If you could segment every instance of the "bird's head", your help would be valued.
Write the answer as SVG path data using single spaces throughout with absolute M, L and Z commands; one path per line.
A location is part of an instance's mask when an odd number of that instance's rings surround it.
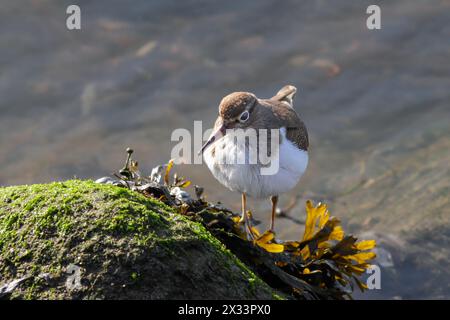
M 207 142 L 203 146 L 199 153 L 203 153 L 205 149 L 226 134 L 226 130 L 231 129 L 245 129 L 253 122 L 253 113 L 258 100 L 254 94 L 247 92 L 234 92 L 223 98 L 219 106 L 219 115 L 216 121 L 214 130 Z

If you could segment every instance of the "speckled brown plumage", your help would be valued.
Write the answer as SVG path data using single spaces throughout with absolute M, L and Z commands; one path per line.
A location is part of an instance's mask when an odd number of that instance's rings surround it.
M 219 112 L 220 116 L 226 119 L 232 119 L 237 117 L 244 111 L 248 108 L 252 107 L 252 105 L 256 102 L 257 98 L 253 94 L 246 92 L 235 92 L 230 94 L 223 98 L 220 104 L 219 108 Z
M 219 108 L 219 117 L 214 125 L 216 129 L 224 123 L 227 129 L 242 128 L 251 127 L 255 129 L 276 129 L 286 127 L 286 137 L 302 150 L 308 150 L 309 144 L 308 133 L 305 125 L 292 106 L 292 98 L 295 93 L 291 88 L 296 88 L 291 86 L 286 86 L 275 96 L 270 99 L 259 99 L 251 93 L 245 92 L 235 92 L 223 98 Z M 239 123 L 236 119 L 244 110 L 249 110 L 251 113 L 249 120 L 244 124 Z

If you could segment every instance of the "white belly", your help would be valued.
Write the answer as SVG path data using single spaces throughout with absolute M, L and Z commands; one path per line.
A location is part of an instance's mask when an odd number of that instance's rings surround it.
M 258 198 L 263 198 L 284 193 L 289 191 L 295 187 L 305 171 L 308 163 L 308 152 L 299 149 L 285 137 L 285 130 L 281 129 L 280 132 L 283 137 L 279 152 L 279 168 L 274 175 L 262 175 L 260 165 L 256 164 L 227 164 L 219 163 L 217 157 L 212 157 L 212 146 L 205 151 L 204 156 L 206 164 L 216 179 L 232 191 L 244 192 L 251 197 Z M 213 144 L 217 148 L 221 148 L 224 142 L 226 146 L 224 152 L 232 154 L 245 152 L 245 150 L 236 149 L 240 147 L 225 136 Z

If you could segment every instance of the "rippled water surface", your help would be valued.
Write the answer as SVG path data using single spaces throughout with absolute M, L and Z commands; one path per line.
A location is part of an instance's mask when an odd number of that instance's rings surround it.
M 292 193 L 281 198 L 282 207 L 294 196 L 326 201 L 332 213 L 343 220 L 347 228 L 359 236 L 378 238 L 381 248 L 392 255 L 394 266 L 383 268 L 383 289 L 366 295 L 371 298 L 449 298 L 450 226 L 449 194 L 450 186 L 450 1 L 382 1 L 382 30 L 368 31 L 365 23 L 368 1 L 195 1 L 78 1 L 82 11 L 82 31 L 68 31 L 65 27 L 67 1 L 4 1 L 0 5 L 0 185 L 34 183 L 73 178 L 92 178 L 107 175 L 123 165 L 125 146 L 133 147 L 144 171 L 169 159 L 173 143 L 169 139 L 174 128 L 192 129 L 194 120 L 203 120 L 204 130 L 212 126 L 220 99 L 231 91 L 250 91 L 261 97 L 269 97 L 288 82 L 300 88 L 294 104 L 309 129 L 311 143 L 309 168 L 302 181 Z M 217 183 L 204 165 L 184 166 L 176 169 L 205 188 L 209 201 L 220 201 L 239 211 L 239 197 Z M 277 233 L 284 238 L 300 237 L 303 226 L 288 219 L 278 219 Z M 270 208 L 268 202 L 250 202 L 257 218 L 267 223 Z M 289 213 L 298 220 L 305 219 L 302 204 Z

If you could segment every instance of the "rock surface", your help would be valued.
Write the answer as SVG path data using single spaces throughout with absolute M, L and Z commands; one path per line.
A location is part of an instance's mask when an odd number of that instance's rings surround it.
M 121 187 L 97 184 L 91 181 L 72 180 L 65 182 L 37 185 L 0 188 L 0 297 L 16 299 L 241 299 L 270 299 L 279 297 L 268 285 L 261 280 L 230 252 L 200 224 L 189 220 L 158 201 Z

